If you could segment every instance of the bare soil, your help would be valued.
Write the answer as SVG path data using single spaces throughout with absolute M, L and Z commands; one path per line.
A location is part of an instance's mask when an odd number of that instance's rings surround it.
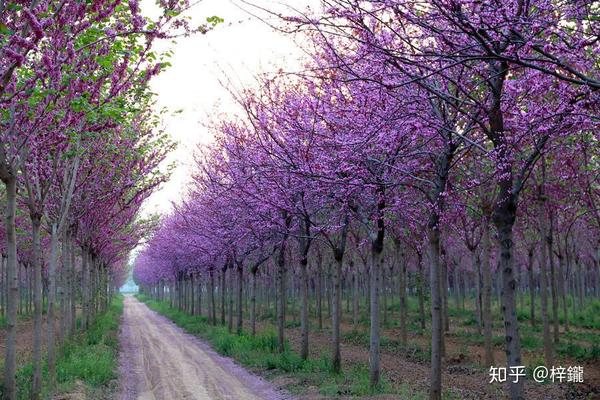
M 26 364 L 32 360 L 33 355 L 34 333 L 34 321 L 33 316 L 19 316 L 17 323 L 16 347 L 17 361 L 17 368 Z M 2 328 L 0 331 L 0 373 L 3 374 L 4 366 L 4 360 L 6 349 L 6 328 Z M 42 317 L 42 351 L 44 355 L 46 347 L 46 340 L 45 335 L 47 320 L 45 314 Z
M 443 369 L 443 389 L 450 388 L 454 398 L 479 400 L 490 399 L 506 399 L 507 388 L 496 383 L 490 384 L 489 372 L 473 366 L 481 363 L 483 359 L 483 346 L 473 345 L 466 346 L 451 335 L 446 335 L 446 359 Z M 535 400 L 582 399 L 600 399 L 600 366 L 595 363 L 563 359 L 557 360 L 556 365 L 569 366 L 584 366 L 584 383 L 561 383 L 537 383 L 528 378 L 525 381 L 526 398 Z M 412 388 L 428 394 L 430 375 L 429 361 L 415 360 L 402 354 L 380 348 L 382 370 L 387 379 L 396 387 L 405 384 Z M 368 348 L 342 339 L 341 349 L 343 366 L 347 367 L 357 363 L 368 364 Z M 309 341 L 311 358 L 319 358 L 330 353 L 331 339 L 329 333 L 311 329 Z M 286 329 L 286 336 L 294 350 L 299 351 L 301 336 L 299 328 Z M 428 341 L 426 337 L 409 332 L 409 342 L 424 347 Z M 328 398 L 319 395 L 317 388 L 307 388 L 307 393 L 299 398 L 308 400 Z M 495 361 L 497 366 L 504 366 L 506 362 L 505 352 L 496 348 Z M 399 338 L 399 328 L 382 329 L 382 335 L 391 338 Z M 295 385 L 293 375 L 275 381 L 281 386 Z M 351 323 L 343 322 L 341 327 L 342 333 L 350 333 L 353 329 Z M 525 364 L 540 355 L 533 352 L 524 353 Z M 379 400 L 388 399 L 402 399 L 396 395 L 382 395 L 374 397 Z M 270 323 L 262 321 L 259 325 L 261 329 Z M 311 321 L 311 325 L 316 326 L 316 321 Z

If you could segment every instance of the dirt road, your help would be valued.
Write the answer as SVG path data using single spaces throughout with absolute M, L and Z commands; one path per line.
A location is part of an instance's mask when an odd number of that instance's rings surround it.
M 171 322 L 148 308 L 145 304 L 130 296 L 126 296 L 120 339 L 121 344 L 120 367 L 121 378 L 119 400 L 176 400 L 180 399 L 201 400 L 253 400 L 282 399 L 286 397 L 274 389 L 269 383 L 239 367 L 230 359 L 219 356 L 210 347 L 193 336 L 185 333 Z

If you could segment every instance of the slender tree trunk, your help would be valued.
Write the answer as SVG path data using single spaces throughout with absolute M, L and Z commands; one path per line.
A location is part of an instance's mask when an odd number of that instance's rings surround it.
M 440 290 L 440 237 L 436 220 L 435 224 L 430 224 L 429 235 L 430 280 L 432 325 L 431 326 L 432 333 L 431 340 L 431 367 L 430 390 L 430 400 L 441 400 L 441 390 L 442 346 L 442 332 L 443 328 L 442 323 L 442 302 Z
M 561 294 L 564 319 L 565 332 L 569 332 L 568 312 L 568 308 L 566 292 L 567 280 L 568 275 L 566 272 L 566 266 L 563 257 L 559 255 L 558 259 L 559 271 L 558 276 L 559 290 Z
M 332 295 L 333 291 L 332 264 L 330 261 L 327 264 L 327 273 L 325 281 L 326 287 L 327 309 L 328 315 L 327 315 L 330 320 L 332 317 L 332 300 L 333 296 Z
M 290 271 L 292 272 L 289 276 L 289 280 L 288 285 L 289 289 L 288 294 L 291 301 L 291 305 L 290 314 L 292 317 L 292 321 L 295 326 L 296 322 L 296 312 L 295 307 L 296 303 L 295 286 L 295 272 L 294 270 Z
M 579 260 L 576 263 L 577 268 L 578 272 L 577 276 L 578 282 L 578 291 L 579 305 L 580 309 L 583 309 L 584 305 L 585 277 L 585 268 L 584 263 Z
M 455 306 L 457 310 L 460 309 L 460 296 L 459 283 L 458 285 L 459 279 L 458 264 L 454 262 L 453 261 L 452 276 L 452 289 L 455 302 Z
M 512 228 L 514 223 L 514 214 L 508 218 L 504 215 L 499 216 L 495 223 L 498 231 L 497 239 L 499 250 L 499 267 L 502 272 L 503 284 L 502 292 L 506 350 L 507 360 L 507 367 L 522 365 L 520 339 L 518 324 L 516 313 L 516 304 L 514 295 L 516 284 L 514 277 L 513 260 L 513 251 L 514 245 Z M 517 382 L 509 381 L 509 396 L 511 400 L 524 400 L 523 387 L 523 379 Z M 503 210 L 500 214 L 505 214 Z
M 71 318 L 70 316 L 71 324 L 71 336 L 75 335 L 77 328 L 76 305 L 76 300 L 77 290 L 76 286 L 77 278 L 77 272 L 75 267 L 76 259 L 75 249 L 76 249 L 74 240 L 70 237 L 70 255 L 71 259 L 70 266 L 70 295 L 71 299 L 70 310 Z
M 484 218 L 483 225 L 483 230 L 481 242 L 482 250 L 481 256 L 482 260 L 483 292 L 483 314 L 484 336 L 485 360 L 485 366 L 494 366 L 494 360 L 492 338 L 492 321 L 491 298 L 492 291 L 491 278 L 490 253 L 490 231 L 489 222 L 487 218 Z
M 228 292 L 228 330 L 230 333 L 233 332 L 233 305 L 234 299 L 233 301 L 234 294 L 233 279 L 233 269 L 230 269 L 229 275 L 229 279 L 232 283 L 230 290 Z
M 533 249 L 529 249 L 528 254 L 528 262 L 527 266 L 528 272 L 528 277 L 530 296 L 530 322 L 532 327 L 535 327 L 535 283 L 533 267 Z
M 242 334 L 243 326 L 242 304 L 243 296 L 243 270 L 241 262 L 237 269 L 238 278 L 237 309 L 237 334 L 240 335 Z
M 56 273 L 58 254 L 58 235 L 56 223 L 52 223 L 51 228 L 51 252 L 48 275 L 49 282 L 48 297 L 47 320 L 47 352 L 48 374 L 50 385 L 54 388 L 56 381 L 56 358 L 55 335 L 55 305 L 56 283 Z
M 351 263 L 352 273 L 353 295 L 352 303 L 353 305 L 353 328 L 355 331 L 358 327 L 359 319 L 359 295 L 358 272 L 356 267 L 355 269 L 353 263 Z
M 5 269 L 6 262 L 6 258 L 3 253 L 0 258 L 0 302 L 1 314 L 3 318 L 6 314 L 6 296 L 7 292 L 6 277 L 6 267 Z
M 333 370 L 336 374 L 341 372 L 340 328 L 341 312 L 342 305 L 341 302 L 341 279 L 343 259 L 343 253 L 341 254 L 335 254 L 335 265 L 333 273 L 332 314 L 332 362 Z
M 197 294 L 197 305 L 198 315 L 202 316 L 203 314 L 202 307 L 203 309 L 203 292 L 204 276 L 201 274 L 198 275 Z
M 253 269 L 251 271 L 251 296 L 250 301 L 251 305 L 250 309 L 251 329 L 251 335 L 254 336 L 256 335 L 256 274 L 257 270 Z
M 400 312 L 400 334 L 401 344 L 406 347 L 407 344 L 407 328 L 406 324 L 407 316 L 406 277 L 406 261 L 402 252 L 399 258 L 400 265 L 399 276 L 399 290 Z
M 465 299 L 467 295 L 467 273 L 465 268 L 461 268 L 460 272 L 461 290 L 461 309 L 465 311 Z
M 62 263 L 57 274 L 58 277 L 57 282 L 57 298 L 59 314 L 59 326 L 57 334 L 58 338 L 58 342 L 60 347 L 64 344 L 65 334 L 65 327 L 66 309 L 65 294 L 64 290 L 65 286 L 65 272 L 68 268 L 69 258 L 64 255 L 68 255 L 67 247 L 66 232 L 61 239 L 62 256 Z
M 543 327 L 544 359 L 545 365 L 549 366 L 553 365 L 553 355 L 552 342 L 548 314 L 548 287 L 547 264 L 548 260 L 547 253 L 546 239 L 548 230 L 545 206 L 543 198 L 539 198 L 539 220 L 541 241 L 540 244 L 540 286 L 541 308 L 541 312 Z
M 89 305 L 88 300 L 88 288 L 90 284 L 89 281 L 90 276 L 89 269 L 89 254 L 86 249 L 82 249 L 82 276 L 81 299 L 82 304 L 81 325 L 81 331 L 85 331 L 88 327 L 90 312 L 88 308 Z
M 555 344 L 559 344 L 559 332 L 558 309 L 557 279 L 556 275 L 554 258 L 553 249 L 553 231 L 553 224 L 551 219 L 550 226 L 550 230 L 547 232 L 548 234 L 546 241 L 549 260 L 550 270 L 552 305 L 553 331 L 553 340 Z
M 214 271 L 212 268 L 209 272 L 210 286 L 210 291 L 209 295 L 210 299 L 210 317 L 212 322 L 212 326 L 217 324 L 216 317 L 216 312 L 215 291 L 214 275 Z
M 386 268 L 382 267 L 380 269 L 379 267 L 380 274 L 379 285 L 380 291 L 380 295 L 382 300 L 383 316 L 383 322 L 384 326 L 387 325 L 388 320 L 387 305 L 386 281 Z
M 483 321 L 482 304 L 482 286 L 481 265 L 481 260 L 476 248 L 472 252 L 473 262 L 473 266 L 475 277 L 475 296 L 477 324 L 478 334 L 482 334 Z
M 308 260 L 303 256 L 300 262 L 301 283 L 301 349 L 300 354 L 302 359 L 304 360 L 308 359 L 309 351 L 309 329 L 308 306 L 308 279 L 307 266 Z
M 190 276 L 189 287 L 190 297 L 189 301 L 190 307 L 190 314 L 194 316 L 197 312 L 196 302 L 195 283 L 194 275 L 193 272 Z
M 40 236 L 41 220 L 40 216 L 31 215 L 32 229 L 33 257 L 34 281 L 34 355 L 33 359 L 34 367 L 34 371 L 32 385 L 32 399 L 36 400 L 40 398 L 41 390 L 42 345 L 42 278 L 41 249 Z
M 6 209 L 5 220 L 7 255 L 6 271 L 7 309 L 6 318 L 6 349 L 4 367 L 4 398 L 7 400 L 16 400 L 16 338 L 17 306 L 19 295 L 19 290 L 17 276 L 17 259 L 16 236 L 15 220 L 16 208 L 16 178 L 7 179 L 3 179 L 6 189 L 7 202 Z
M 424 281 L 423 266 L 422 257 L 419 253 L 418 258 L 418 266 L 417 287 L 419 302 L 419 317 L 422 331 L 426 329 L 425 317 L 424 304 Z
M 323 312 L 322 308 L 323 286 L 323 280 L 322 261 L 319 255 L 317 262 L 317 308 L 318 326 L 319 330 L 323 330 Z
M 226 268 L 221 269 L 221 286 L 220 290 L 221 298 L 221 325 L 225 326 L 225 319 L 226 301 L 225 303 L 226 295 Z
M 277 263 L 278 303 L 277 311 L 278 329 L 278 345 L 280 354 L 285 351 L 285 342 L 286 302 L 286 284 L 285 257 L 286 245 L 285 238 L 280 246 Z
M 369 356 L 370 378 L 370 386 L 373 388 L 379 384 L 380 378 L 380 347 L 379 316 L 379 294 L 381 271 L 381 252 L 377 245 L 373 245 L 371 253 L 371 262 L 370 271 L 371 275 L 370 284 L 370 343 Z
M 442 314 L 443 328 L 444 332 L 449 332 L 449 326 L 448 303 L 448 272 L 447 274 L 448 267 L 447 256 L 444 248 L 442 246 L 442 256 L 440 266 L 440 285 L 442 310 Z M 445 358 L 445 338 L 443 333 L 442 335 L 442 341 L 443 355 Z

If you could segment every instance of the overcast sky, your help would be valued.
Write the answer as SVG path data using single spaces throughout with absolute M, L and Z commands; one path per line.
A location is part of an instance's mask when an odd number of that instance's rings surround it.
M 170 112 L 164 117 L 164 129 L 180 145 L 168 161 L 177 163 L 171 179 L 144 204 L 144 214 L 169 211 L 172 200 L 177 202 L 183 194 L 190 173 L 194 150 L 198 144 L 210 142 L 211 136 L 202 125 L 210 115 L 238 112 L 227 89 L 223 87 L 222 82 L 232 81 L 238 86 L 252 86 L 256 74 L 282 69 L 293 70 L 298 68 L 298 60 L 302 53 L 291 37 L 276 31 L 258 18 L 254 17 L 239 7 L 251 10 L 264 18 L 269 17 L 239 0 L 204 0 L 189 11 L 194 27 L 215 14 L 226 21 L 208 34 L 179 39 L 175 45 L 168 45 L 174 52 L 170 68 L 152 81 L 152 89 L 158 94 L 158 108 L 166 107 Z M 307 6 L 317 11 L 319 0 L 251 0 L 256 4 L 267 9 L 292 13 L 291 7 L 305 11 Z M 147 0 L 141 4 L 144 11 L 150 13 L 155 9 L 154 0 Z M 270 23 L 278 23 L 274 18 L 270 17 Z M 167 42 L 160 45 L 167 46 Z

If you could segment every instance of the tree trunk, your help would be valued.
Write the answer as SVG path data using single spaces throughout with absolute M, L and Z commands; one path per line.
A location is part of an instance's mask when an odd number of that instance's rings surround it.
M 7 199 L 5 221 L 7 254 L 6 271 L 7 308 L 6 319 L 6 349 L 4 367 L 4 398 L 8 400 L 16 400 L 16 338 L 17 306 L 19 294 L 19 290 L 17 276 L 17 254 L 15 221 L 16 207 L 16 178 L 7 180 L 3 179 L 6 189 L 6 193 Z
M 507 362 L 507 367 L 522 365 L 520 339 L 516 309 L 515 293 L 516 283 L 514 278 L 513 259 L 513 252 L 514 246 L 512 229 L 514 222 L 514 214 L 505 219 L 506 215 L 500 215 L 498 219 L 495 223 L 498 231 L 497 239 L 499 250 L 499 268 L 502 272 L 503 283 L 502 290 L 503 308 L 505 331 L 505 335 Z M 511 400 L 524 400 L 523 387 L 523 380 L 521 379 L 517 382 L 509 381 L 509 396 Z M 499 214 L 506 214 L 502 212 Z
M 488 135 L 492 141 L 496 152 L 494 156 L 496 161 L 496 167 L 499 178 L 497 184 L 497 199 L 493 212 L 493 220 L 497 230 L 497 238 L 499 254 L 499 262 L 498 269 L 502 274 L 502 288 L 501 292 L 505 331 L 507 367 L 522 365 L 520 340 L 516 310 L 516 302 L 515 297 L 516 283 L 514 269 L 514 243 L 513 228 L 515 221 L 517 209 L 518 191 L 514 184 L 513 163 L 510 147 L 506 142 L 502 106 L 502 93 L 506 77 L 508 73 L 508 63 L 504 61 L 490 61 L 488 65 L 490 76 L 489 84 L 490 104 L 487 114 L 490 128 Z M 511 400 L 522 400 L 524 396 L 522 378 L 515 383 L 512 379 L 509 383 L 509 396 Z
M 51 252 L 48 274 L 49 283 L 48 294 L 47 321 L 47 352 L 48 376 L 51 387 L 54 387 L 56 382 L 56 359 L 55 336 L 55 305 L 56 283 L 56 272 L 58 256 L 58 235 L 56 222 L 51 224 Z
M 381 271 L 380 259 L 381 257 L 381 251 L 376 244 L 371 251 L 370 282 L 370 343 L 369 356 L 370 378 L 370 385 L 372 389 L 379 384 L 380 378 L 380 358 L 379 351 L 380 343 L 379 320 L 379 294 Z
M 233 269 L 230 269 L 229 275 L 229 279 L 232 283 L 230 290 L 228 292 L 228 330 L 230 333 L 233 332 L 233 299 L 234 293 L 233 282 Z
M 447 256 L 444 248 L 442 246 L 442 257 L 440 265 L 440 289 L 442 309 L 442 316 L 443 328 L 444 332 L 449 332 L 448 298 L 448 267 Z M 442 343 L 443 353 L 445 358 L 445 339 L 443 334 L 442 337 Z
M 558 276 L 559 290 L 561 294 L 563 312 L 564 316 L 564 320 L 565 332 L 569 332 L 568 313 L 568 309 L 566 292 L 567 280 L 568 275 L 566 272 L 566 266 L 564 260 L 564 258 L 561 253 L 558 258 L 558 262 L 559 268 Z
M 487 218 L 484 218 L 483 225 L 483 230 L 481 242 L 482 250 L 481 256 L 482 258 L 483 295 L 483 315 L 484 335 L 485 361 L 485 367 L 492 366 L 494 365 L 494 361 L 492 339 L 492 321 L 491 298 L 492 291 L 491 278 L 490 253 L 490 231 L 489 222 Z
M 547 244 L 550 269 L 551 290 L 552 302 L 553 331 L 553 340 L 555 344 L 559 344 L 559 332 L 558 309 L 558 298 L 555 265 L 554 261 L 553 246 L 553 242 L 552 223 L 551 221 L 546 242 Z
M 406 347 L 407 344 L 407 328 L 406 324 L 407 316 L 406 277 L 406 261 L 402 252 L 399 258 L 400 265 L 399 276 L 399 290 L 400 312 L 400 326 L 401 344 Z
M 226 296 L 226 268 L 221 269 L 221 286 L 220 290 L 221 298 L 221 325 L 225 326 L 225 322 L 226 302 L 225 303 Z
M 32 399 L 36 400 L 40 398 L 41 390 L 42 345 L 42 275 L 41 252 L 40 233 L 41 221 L 41 217 L 36 215 L 31 215 L 32 229 L 33 258 L 34 280 L 34 358 L 33 356 L 34 369 L 32 385 Z
M 66 231 L 61 238 L 62 263 L 59 267 L 59 271 L 57 271 L 57 298 L 59 318 L 58 329 L 57 333 L 58 339 L 59 347 L 63 347 L 65 336 L 65 327 L 66 309 L 64 288 L 65 286 L 65 271 L 68 269 L 69 257 L 65 256 L 68 252 L 67 248 Z
M 548 287 L 547 264 L 548 260 L 547 253 L 546 239 L 548 230 L 546 212 L 544 205 L 544 199 L 538 199 L 539 205 L 538 213 L 539 219 L 541 241 L 540 242 L 540 286 L 541 308 L 541 312 L 543 327 L 544 359 L 545 365 L 549 366 L 553 365 L 553 355 L 552 342 L 548 314 Z
M 209 272 L 210 286 L 209 290 L 210 290 L 209 296 L 210 298 L 210 307 L 209 311 L 211 320 L 212 321 L 212 325 L 216 325 L 217 324 L 216 317 L 216 311 L 215 290 L 214 275 L 214 271 L 212 268 Z
M 256 274 L 257 270 L 253 269 L 251 271 L 251 290 L 250 301 L 251 305 L 250 309 L 251 329 L 251 335 L 254 336 L 256 335 Z
M 535 283 L 533 267 L 533 249 L 529 249 L 528 254 L 528 262 L 527 266 L 528 274 L 528 279 L 530 295 L 530 322 L 532 327 L 535 327 Z
M 352 271 L 353 297 L 352 301 L 353 307 L 353 328 L 355 331 L 358 327 L 359 319 L 359 308 L 360 310 L 359 301 L 359 294 L 358 273 L 357 268 L 354 268 L 353 262 L 351 263 Z
M 332 365 L 334 373 L 340 373 L 341 371 L 340 328 L 341 312 L 341 279 L 343 259 L 343 254 L 335 254 L 335 265 L 333 273 L 332 302 Z
M 88 307 L 89 306 L 88 297 L 89 294 L 88 291 L 90 277 L 89 268 L 89 254 L 86 249 L 82 249 L 82 279 L 81 296 L 82 306 L 81 325 L 80 327 L 83 332 L 87 329 L 89 322 L 90 311 Z
M 333 288 L 332 267 L 332 263 L 328 261 L 327 266 L 327 273 L 325 281 L 326 287 L 327 310 L 328 314 L 328 318 L 332 318 L 332 297 Z
M 300 262 L 301 282 L 301 321 L 301 349 L 300 354 L 302 359 L 304 360 L 308 359 L 309 351 L 309 329 L 308 306 L 308 281 L 307 266 L 308 260 L 303 256 Z
M 323 285 L 323 280 L 322 261 L 319 255 L 317 262 L 317 308 L 318 326 L 319 330 L 323 330 L 323 316 L 322 307 Z
M 482 334 L 483 321 L 482 304 L 482 286 L 481 265 L 481 260 L 476 248 L 472 252 L 473 262 L 473 266 L 475 277 L 475 291 L 476 315 L 478 334 Z
M 430 400 L 441 400 L 441 379 L 442 340 L 442 302 L 440 290 L 440 235 L 437 225 L 437 221 L 433 224 L 430 224 L 429 233 L 430 282 L 432 326 L 431 327 L 432 332 L 431 341 L 431 367 L 430 390 Z
M 199 273 L 198 277 L 197 292 L 197 314 L 200 316 L 204 315 L 203 314 L 202 307 L 203 309 L 203 286 L 204 282 L 203 275 Z
M 386 268 L 382 267 L 378 269 L 380 273 L 379 286 L 379 290 L 382 302 L 383 314 L 383 325 L 386 326 L 388 321 L 387 304 L 386 281 Z
M 576 263 L 577 268 L 578 272 L 577 276 L 579 283 L 578 287 L 578 291 L 579 305 L 580 309 L 584 309 L 585 276 L 585 267 L 584 263 L 579 260 Z
M 425 317 L 424 304 L 424 279 L 423 268 L 422 255 L 419 254 L 418 259 L 418 266 L 417 287 L 419 302 L 419 317 L 422 331 L 426 329 Z
M 285 331 L 286 313 L 285 315 L 286 307 L 286 290 L 285 257 L 286 245 L 285 238 L 280 246 L 277 263 L 278 297 L 277 313 L 278 327 L 278 342 L 279 352 L 283 353 L 285 349 Z
M 197 312 L 196 302 L 195 283 L 194 275 L 193 272 L 190 276 L 189 286 L 190 296 L 190 301 L 189 299 L 190 307 L 190 314 L 194 316 Z
M 70 320 L 71 324 L 70 329 L 70 336 L 74 336 L 76 332 L 77 328 L 76 307 L 76 297 L 77 291 L 75 285 L 77 281 L 77 272 L 75 266 L 76 259 L 75 248 L 75 241 L 70 237 L 70 256 L 71 260 L 70 265 L 70 295 L 71 299 L 70 308 Z
M 459 280 L 459 276 L 458 263 L 454 262 L 453 261 L 452 276 L 452 287 L 455 304 L 456 309 L 459 310 L 460 308 L 460 297 Z
M 242 334 L 243 326 L 242 304 L 243 296 L 243 270 L 241 262 L 237 267 L 238 278 L 237 309 L 237 334 L 240 335 Z

